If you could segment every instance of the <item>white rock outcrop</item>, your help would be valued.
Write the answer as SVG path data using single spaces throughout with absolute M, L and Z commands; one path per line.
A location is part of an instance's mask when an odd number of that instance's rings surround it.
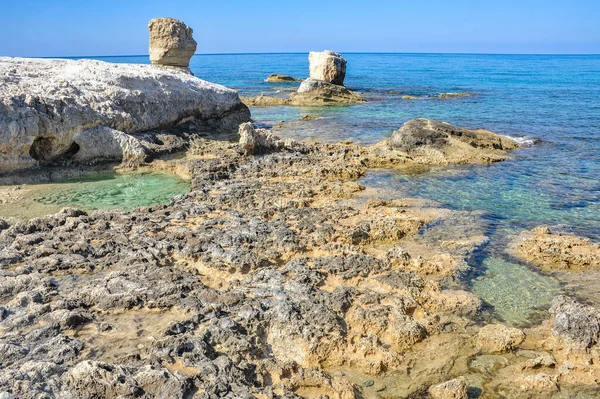
M 191 73 L 188 68 L 190 60 L 197 48 L 197 43 L 193 38 L 193 30 L 181 21 L 170 18 L 157 18 L 151 20 L 148 25 L 150 36 L 150 40 L 149 51 L 151 64 L 180 68 L 187 72 Z
M 326 50 L 322 52 L 309 52 L 310 74 L 310 78 L 342 86 L 344 85 L 344 81 L 346 74 L 346 68 L 347 62 L 341 55 L 341 54 Z
M 187 125 L 217 133 L 222 131 L 235 132 L 239 124 L 249 120 L 250 113 L 235 91 L 188 75 L 147 65 L 115 64 L 92 60 L 31 59 L 0 57 L 0 172 L 17 169 L 69 159 L 80 162 L 90 162 L 106 159 L 136 159 L 142 156 L 139 146 L 128 135 L 151 130 Z

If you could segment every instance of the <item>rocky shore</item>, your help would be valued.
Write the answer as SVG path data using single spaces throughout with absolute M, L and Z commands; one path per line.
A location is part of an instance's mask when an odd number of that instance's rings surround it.
M 190 29 L 179 21 L 164 18 L 150 23 L 155 66 L 114 65 L 93 61 L 32 60 L 0 58 L 1 83 L 7 88 L 0 104 L 0 155 L 2 171 L 119 162 L 121 167 L 174 171 L 192 181 L 190 191 L 163 204 L 128 211 L 85 211 L 71 207 L 38 219 L 0 219 L 0 399 L 58 398 L 339 398 L 594 398 L 600 390 L 600 310 L 566 295 L 556 296 L 543 323 L 516 329 L 491 314 L 481 299 L 467 290 L 466 278 L 474 273 L 469 262 L 488 242 L 479 213 L 447 209 L 427 199 L 385 197 L 357 182 L 371 168 L 408 168 L 465 164 L 485 165 L 505 160 L 520 146 L 511 139 L 486 130 L 472 130 L 429 119 L 411 119 L 380 143 L 365 147 L 351 142 L 324 144 L 282 139 L 250 122 L 249 111 L 235 91 L 194 78 L 185 69 L 195 48 Z M 540 267 L 586 270 L 598 267 L 600 247 L 584 239 L 539 228 L 518 238 L 514 251 Z M 289 100 L 325 103 L 354 94 L 343 86 L 347 63 L 338 53 L 311 53 L 310 76 Z M 161 160 L 159 155 L 178 150 L 182 157 Z
M 355 182 L 370 166 L 414 164 L 413 149 L 441 152 L 467 139 L 474 151 L 504 153 L 517 145 L 489 132 L 475 133 L 432 121 L 418 120 L 406 124 L 386 142 L 369 148 L 351 144 L 320 145 L 281 140 L 247 123 L 240 129 L 241 143 L 194 138 L 184 159 L 168 161 L 172 167 L 186 169 L 193 181 L 192 191 L 165 204 L 129 212 L 99 211 L 90 214 L 71 208 L 43 218 L 0 224 L 0 390 L 10 397 L 191 397 L 306 398 L 413 397 L 465 397 L 474 393 L 495 397 L 549 397 L 558 392 L 592 392 L 597 386 L 599 311 L 562 296 L 552 305 L 553 320 L 525 331 L 482 321 L 481 300 L 464 290 L 442 288 L 469 269 L 465 260 L 482 244 L 482 232 L 472 228 L 439 244 L 418 239 L 422 227 L 459 217 L 458 213 L 415 199 L 381 200 Z M 465 162 L 464 154 L 444 161 Z M 489 155 L 472 157 L 476 164 Z

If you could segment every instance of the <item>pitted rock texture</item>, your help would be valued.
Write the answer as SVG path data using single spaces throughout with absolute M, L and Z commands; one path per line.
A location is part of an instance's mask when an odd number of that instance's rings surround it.
M 178 20 L 170 18 L 157 18 L 151 20 L 148 25 L 150 36 L 150 42 L 149 46 L 150 60 L 153 64 L 176 67 L 187 68 L 191 58 L 194 54 L 197 47 L 197 43 L 193 37 L 193 30 L 182 22 Z
M 530 232 L 525 232 L 521 234 L 516 245 L 516 251 L 519 256 L 539 267 L 545 270 L 564 270 L 578 272 L 589 270 L 600 270 L 600 245 L 592 242 L 586 238 L 561 233 L 557 231 L 552 231 L 549 227 L 541 226 L 534 229 Z
M 184 159 L 156 162 L 152 165 L 186 169 L 193 182 L 189 193 L 174 198 L 167 204 L 129 211 L 97 211 L 90 214 L 69 207 L 54 215 L 23 221 L 10 219 L 0 225 L 0 391 L 24 399 L 44 397 L 87 398 L 157 397 L 194 398 L 305 398 L 426 397 L 429 387 L 462 375 L 475 380 L 489 397 L 542 398 L 559 389 L 563 394 L 597 390 L 598 357 L 597 344 L 590 343 L 584 360 L 573 359 L 549 345 L 546 354 L 531 337 L 538 333 L 547 343 L 553 337 L 548 324 L 526 336 L 531 341 L 517 344 L 512 331 L 492 325 L 494 339 L 516 352 L 498 354 L 493 362 L 484 361 L 477 339 L 483 329 L 472 319 L 480 317 L 482 301 L 464 290 L 442 288 L 464 268 L 480 240 L 483 228 L 464 224 L 476 215 L 443 209 L 424 200 L 367 198 L 367 190 L 355 180 L 364 175 L 374 156 L 371 149 L 347 143 L 329 145 L 287 142 L 270 147 L 258 156 L 245 155 L 239 143 L 196 138 Z M 489 363 L 494 364 L 475 376 L 473 370 Z M 453 221 L 461 231 L 452 230 Z
M 431 387 L 429 389 L 430 396 L 434 399 L 468 399 L 467 385 L 466 381 L 464 377 L 460 377 Z
M 313 79 L 322 81 L 336 85 L 343 86 L 346 73 L 346 68 L 347 62 L 341 55 L 341 54 L 326 50 L 322 52 L 309 52 L 309 62 L 310 78 Z
M 550 311 L 554 316 L 552 327 L 552 333 L 568 346 L 577 349 L 586 349 L 590 348 L 596 344 L 600 337 L 600 311 L 590 306 L 585 305 L 578 302 L 572 298 L 565 296 L 559 296 L 552 301 Z
M 195 124 L 205 126 L 215 132 L 222 130 L 235 132 L 239 123 L 249 120 L 249 111 L 242 103 L 235 91 L 184 74 L 155 68 L 149 65 L 114 64 L 91 60 L 65 60 L 12 58 L 0 57 L 0 66 L 0 172 L 74 159 L 80 162 L 91 162 L 104 159 L 134 159 L 143 157 L 135 140 L 107 128 L 129 135 L 150 130 Z

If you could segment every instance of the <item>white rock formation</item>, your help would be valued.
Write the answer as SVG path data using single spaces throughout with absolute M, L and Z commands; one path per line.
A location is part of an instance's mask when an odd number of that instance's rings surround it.
M 346 73 L 346 67 L 347 61 L 338 53 L 330 51 L 325 51 L 321 52 L 309 52 L 310 74 L 310 78 L 338 85 L 343 86 Z
M 114 64 L 91 60 L 28 59 L 0 57 L 0 172 L 32 166 L 68 158 L 82 162 L 118 157 L 117 146 L 125 151 L 120 158 L 137 158 L 141 155 L 137 146 L 132 140 L 113 131 L 97 128 L 105 127 L 129 134 L 153 129 L 173 127 L 186 123 L 201 126 L 218 127 L 229 132 L 237 130 L 239 123 L 249 120 L 250 114 L 235 91 L 188 75 L 147 65 Z M 92 140 L 93 135 L 103 136 Z
M 197 47 L 197 42 L 192 38 L 193 30 L 182 22 L 178 20 L 170 18 L 157 18 L 149 21 L 150 42 L 149 49 L 150 57 L 150 61 L 154 64 L 165 66 L 176 67 L 189 71 L 188 67 L 191 58 L 194 54 Z
M 294 141 L 290 140 L 285 141 L 274 135 L 268 129 L 258 129 L 253 126 L 251 122 L 247 122 L 239 125 L 239 137 L 240 135 L 239 143 L 240 147 L 244 152 L 246 154 L 254 154 L 276 150 L 284 147 L 293 145 Z

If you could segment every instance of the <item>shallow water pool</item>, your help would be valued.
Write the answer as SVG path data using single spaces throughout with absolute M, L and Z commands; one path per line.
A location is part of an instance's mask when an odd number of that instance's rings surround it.
M 0 194 L 4 202 L 0 208 L 0 216 L 25 218 L 38 217 L 54 213 L 67 206 L 75 207 L 88 211 L 103 209 L 116 209 L 128 211 L 139 207 L 167 203 L 173 196 L 183 194 L 188 191 L 190 184 L 172 174 L 159 172 L 137 172 L 119 173 L 111 171 L 93 173 L 76 179 L 57 180 L 51 183 L 8 187 L 0 188 Z

